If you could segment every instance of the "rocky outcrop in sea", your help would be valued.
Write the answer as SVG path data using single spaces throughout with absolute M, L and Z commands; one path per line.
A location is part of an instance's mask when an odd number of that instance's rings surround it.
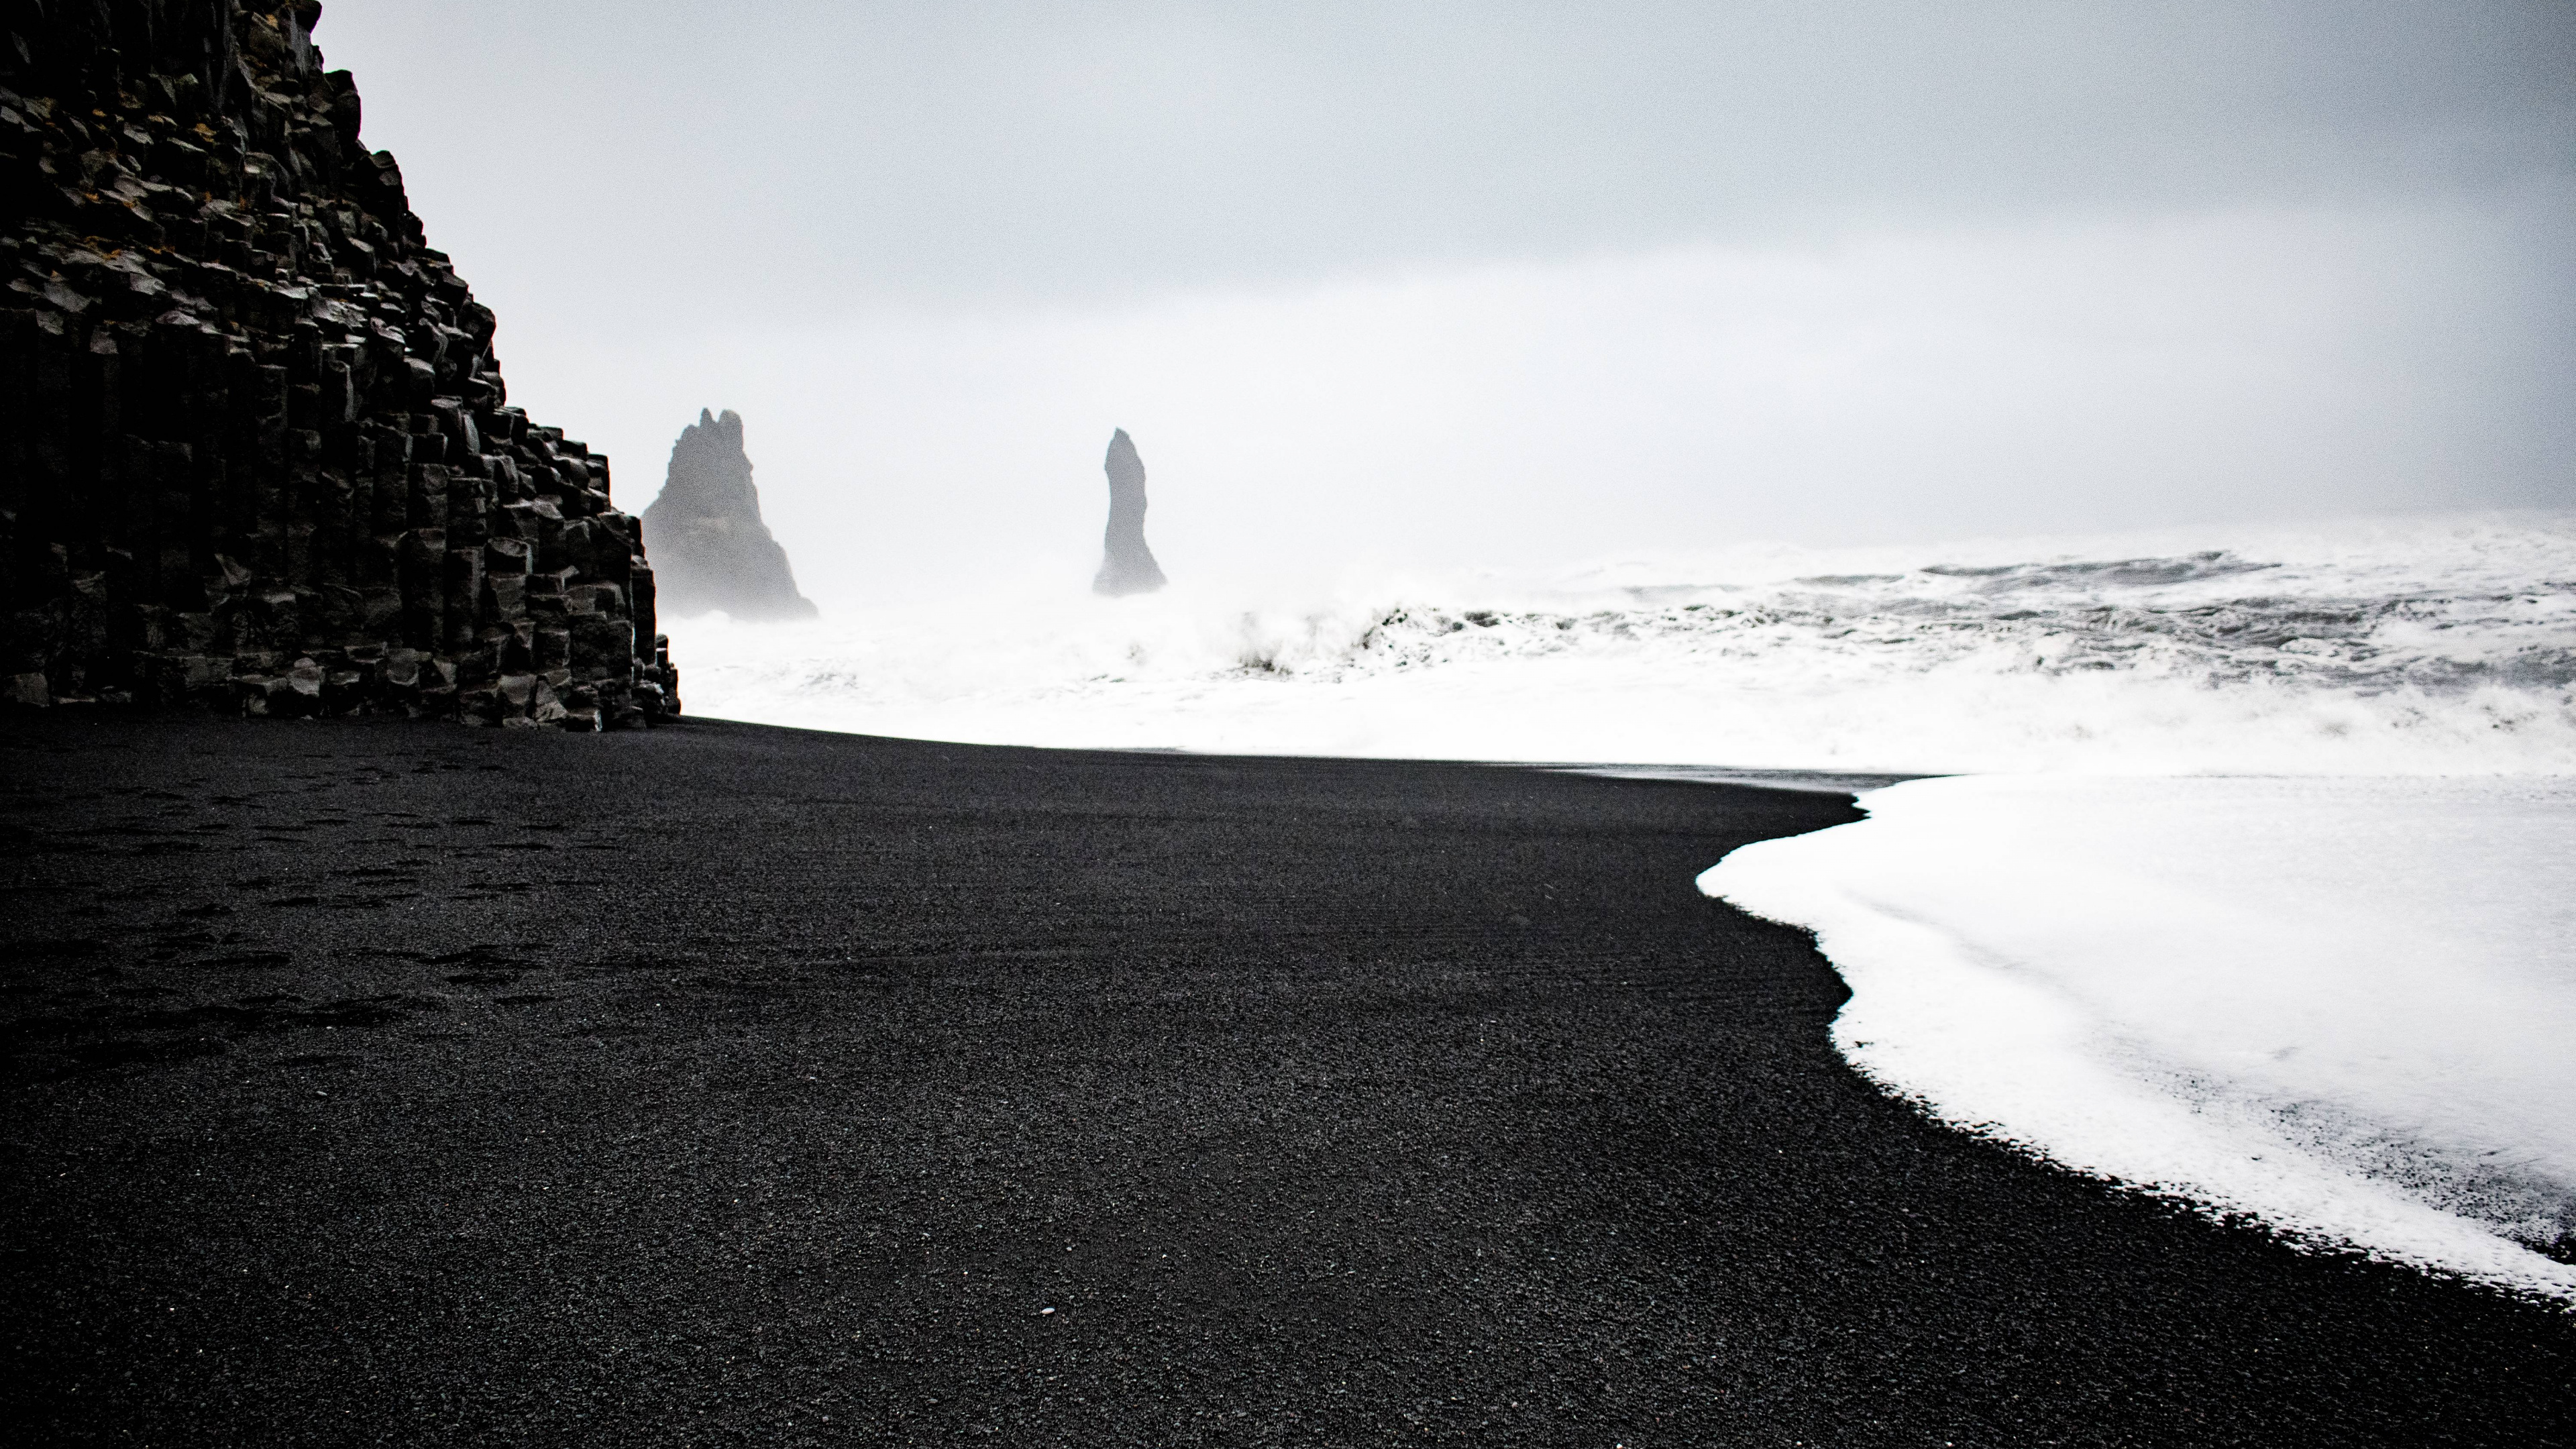
M 1093 586 L 1096 593 L 1113 596 L 1155 591 L 1168 583 L 1145 540 L 1142 527 L 1147 506 L 1145 487 L 1146 473 L 1134 444 L 1123 429 L 1116 429 L 1108 448 L 1105 465 L 1112 500 L 1104 537 L 1104 559 Z
M 496 321 L 423 234 L 393 157 L 360 144 L 360 97 L 347 71 L 326 72 L 310 36 L 321 6 L 218 0 L 60 0 L 9 7 L 0 44 L 0 650 L 0 685 L 19 703 L 200 703 L 267 716 L 383 711 L 582 729 L 640 725 L 679 708 L 639 522 L 611 505 L 608 460 L 510 406 L 492 345 Z
M 660 599 L 673 616 L 684 616 L 720 610 L 737 619 L 767 620 L 814 617 L 816 607 L 797 592 L 787 556 L 764 522 L 744 442 L 744 420 L 730 409 L 716 416 L 702 409 L 698 422 L 685 428 L 673 449 L 663 490 L 642 516 L 656 542 Z

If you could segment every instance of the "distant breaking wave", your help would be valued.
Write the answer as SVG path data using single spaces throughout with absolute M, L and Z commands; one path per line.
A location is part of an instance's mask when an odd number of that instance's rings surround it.
M 2576 575 L 2501 592 L 2414 592 L 2379 597 L 2244 591 L 2283 574 L 2286 567 L 2212 550 L 2183 557 L 1989 566 L 1930 565 L 1909 573 L 1820 576 L 1761 586 L 1631 586 L 1626 607 L 1569 611 L 1398 607 L 1376 620 L 1346 649 L 1315 648 L 1291 665 L 1266 654 L 1249 660 L 1255 667 L 1358 668 L 1429 666 L 1661 640 L 1710 662 L 1751 663 L 1785 653 L 1919 672 L 1960 665 L 2056 675 L 2084 671 L 2120 671 L 2219 685 L 2265 680 L 2372 695 L 2407 689 L 2452 696 L 2480 687 L 2563 692 L 2576 682 Z
M 1071 583 L 842 614 L 803 628 L 752 628 L 714 619 L 676 625 L 690 708 L 703 713 L 843 730 L 1013 743 L 1920 772 L 2077 769 L 2114 772 L 2561 773 L 2576 771 L 2576 515 L 2383 521 L 2219 539 L 2043 540 L 1911 549 L 1787 550 L 1604 564 L 1520 576 L 1379 576 L 1302 597 L 1191 587 L 1144 599 L 1091 601 Z

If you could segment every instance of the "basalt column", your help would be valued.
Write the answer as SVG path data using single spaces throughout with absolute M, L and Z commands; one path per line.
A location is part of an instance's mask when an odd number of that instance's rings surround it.
M 360 144 L 361 100 L 347 71 L 326 72 L 310 36 L 321 6 L 220 0 L 50 0 L 0 11 L 0 527 L 0 687 L 21 704 L 198 702 L 272 716 L 384 710 L 576 729 L 639 725 L 677 710 L 676 679 L 655 628 L 653 578 L 638 521 L 610 504 L 608 461 L 509 405 L 492 343 L 497 322 L 424 235 L 393 157 Z
M 1147 504 L 1145 488 L 1146 473 L 1137 450 L 1123 429 L 1117 429 L 1110 442 L 1105 463 L 1111 501 L 1104 539 L 1104 560 L 1094 582 L 1095 592 L 1105 595 L 1121 595 L 1153 591 L 1164 587 L 1167 581 L 1144 538 L 1143 525 Z

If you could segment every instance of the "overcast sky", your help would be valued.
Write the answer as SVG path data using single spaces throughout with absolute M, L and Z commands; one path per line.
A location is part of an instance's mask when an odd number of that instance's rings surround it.
M 2446 506 L 2576 504 L 2576 5 L 2540 4 L 920 4 L 331 0 L 316 38 L 361 83 L 368 144 L 394 150 L 431 236 L 502 317 L 500 348 L 515 400 L 612 453 L 625 506 L 649 502 L 676 432 L 702 405 L 743 411 L 765 501 L 803 576 L 826 596 L 971 566 L 1087 571 L 1105 498 L 1098 457 L 1113 425 L 1133 432 L 1153 477 L 1150 531 L 1170 570 L 1329 567 L 1360 560 L 1510 561 L 1773 536 L 1827 542 Z

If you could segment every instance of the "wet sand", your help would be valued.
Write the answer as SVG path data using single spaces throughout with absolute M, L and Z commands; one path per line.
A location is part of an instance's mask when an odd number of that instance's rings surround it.
M 0 1004 L 0 1415 L 27 1442 L 1459 1444 L 2540 1444 L 2576 1442 L 2576 1326 L 2564 1315 L 2398 1269 L 2301 1253 L 1941 1132 L 1850 1074 L 1825 1039 L 1843 989 L 1802 937 L 1698 896 L 1692 877 L 1738 844 L 1852 819 L 1843 796 L 1463 765 L 1011 750 L 867 739 L 708 722 L 599 739 L 394 722 L 139 720 L 58 712 L 0 717 L 6 957 Z

